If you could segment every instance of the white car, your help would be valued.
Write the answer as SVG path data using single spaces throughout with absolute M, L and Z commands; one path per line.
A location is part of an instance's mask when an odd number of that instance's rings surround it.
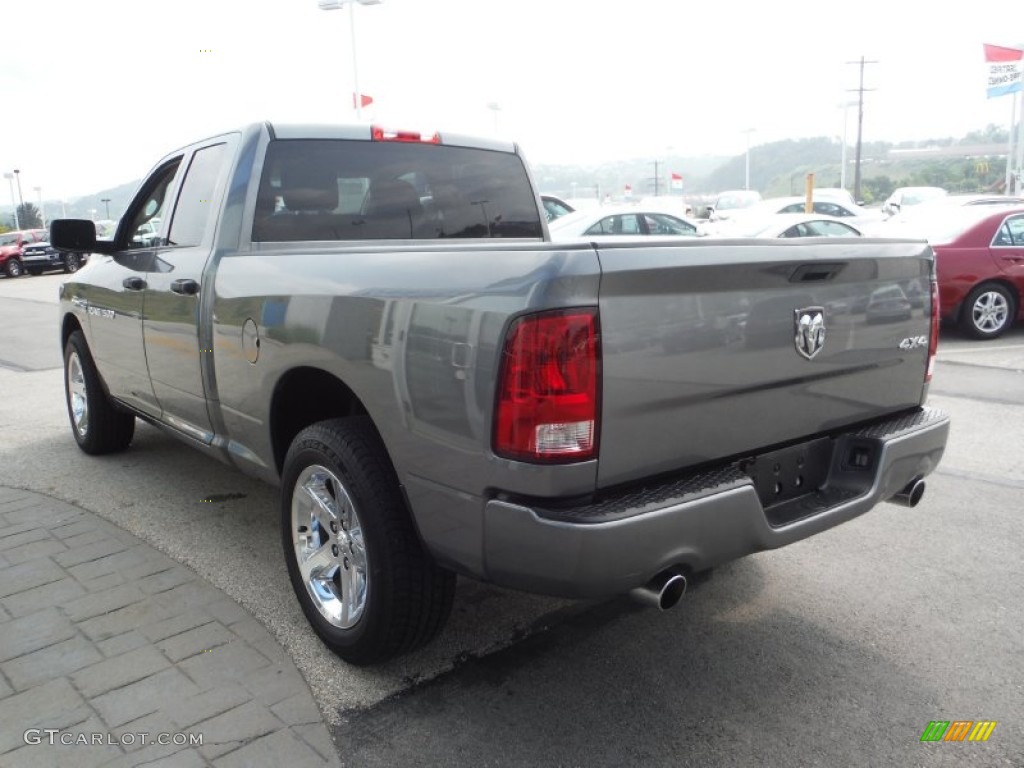
M 762 199 L 760 193 L 755 190 L 733 190 L 720 193 L 715 200 L 714 204 L 708 207 L 709 215 L 709 221 L 715 222 L 729 219 L 737 213 L 749 209 L 759 203 Z
M 938 198 L 947 197 L 948 191 L 940 187 L 902 187 L 894 190 L 882 207 L 883 214 L 893 215 L 902 211 L 908 207 L 918 205 Z
M 932 229 L 931 222 L 954 216 L 957 209 L 982 207 L 986 209 L 998 206 L 1024 206 L 1024 197 L 1020 197 L 992 194 L 979 194 L 975 193 L 941 196 L 904 209 L 884 220 L 871 229 L 870 235 L 892 237 L 925 237 Z
M 576 210 L 573 206 L 556 196 L 548 194 L 540 194 L 541 199 L 545 215 L 549 222 L 561 217 Z
M 683 217 L 648 208 L 629 205 L 607 205 L 596 208 L 575 211 L 548 223 L 552 240 L 561 241 L 592 237 L 625 236 L 700 236 L 697 223 Z
M 745 236 L 764 238 L 825 237 L 858 237 L 862 235 L 861 231 L 840 218 L 814 214 L 785 213 L 777 214 L 757 224 L 753 231 L 745 232 Z
M 803 196 L 790 196 L 764 200 L 733 215 L 726 222 L 711 222 L 704 227 L 705 233 L 724 236 L 744 236 L 760 223 L 773 216 L 783 214 L 805 214 L 806 200 Z M 858 228 L 880 221 L 882 217 L 878 211 L 834 199 L 815 197 L 812 203 L 813 213 L 819 216 L 841 219 L 853 227 Z

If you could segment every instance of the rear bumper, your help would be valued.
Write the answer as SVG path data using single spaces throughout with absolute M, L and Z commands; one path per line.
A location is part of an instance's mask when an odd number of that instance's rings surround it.
M 935 469 L 943 453 L 949 432 L 949 416 L 935 409 L 922 408 L 840 435 L 835 440 L 826 480 L 817 491 L 773 507 L 764 508 L 752 480 L 737 465 L 638 490 L 630 490 L 594 505 L 554 509 L 493 499 L 485 505 L 483 535 L 483 575 L 491 582 L 531 592 L 581 598 L 611 596 L 642 585 L 659 572 L 674 567 L 695 572 L 756 552 L 785 546 L 857 517 Z M 867 467 L 862 459 L 851 462 L 851 456 L 869 456 Z

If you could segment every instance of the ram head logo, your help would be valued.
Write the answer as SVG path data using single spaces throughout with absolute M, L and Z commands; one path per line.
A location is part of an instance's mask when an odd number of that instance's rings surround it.
M 824 345 L 826 336 L 825 319 L 825 311 L 823 307 L 808 307 L 795 310 L 795 344 L 797 352 L 808 360 L 812 359 L 820 352 Z

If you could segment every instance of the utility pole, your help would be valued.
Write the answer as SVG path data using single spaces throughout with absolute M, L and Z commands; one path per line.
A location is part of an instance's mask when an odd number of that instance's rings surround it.
M 659 161 L 654 159 L 654 195 L 655 197 L 659 196 L 659 183 L 660 179 L 659 174 Z
M 861 188 L 861 180 L 862 131 L 864 107 L 864 92 L 876 89 L 864 89 L 864 70 L 865 64 L 878 64 L 877 60 L 866 60 L 862 55 L 858 61 L 851 61 L 846 64 L 859 64 L 859 86 L 855 89 L 847 89 L 858 93 L 858 121 L 855 166 L 854 197 L 858 203 L 862 199 Z
M 109 202 L 112 200 L 109 198 L 101 198 L 101 202 L 105 204 L 106 210 L 106 217 L 109 221 L 110 218 L 109 209 Z

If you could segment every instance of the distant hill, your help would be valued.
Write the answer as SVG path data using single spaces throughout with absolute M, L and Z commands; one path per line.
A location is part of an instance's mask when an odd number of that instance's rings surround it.
M 43 209 L 47 222 L 54 218 L 82 218 L 98 220 L 119 218 L 127 207 L 141 180 L 139 179 L 116 187 L 99 191 L 93 194 L 65 201 L 55 200 L 43 200 Z M 6 225 L 11 226 L 12 206 L 0 206 L 0 220 Z M 109 218 L 107 214 L 108 206 L 102 202 L 104 198 L 109 199 Z M 35 200 L 25 201 L 39 205 Z
M 1006 148 L 1009 134 L 1006 128 L 992 125 L 957 139 L 950 137 L 897 143 L 869 142 L 862 145 L 862 197 L 869 203 L 885 198 L 896 186 L 926 185 L 942 186 L 953 192 L 1003 192 Z M 622 198 L 628 184 L 635 199 L 655 194 L 655 168 L 658 194 L 670 194 L 668 186 L 671 173 L 683 176 L 683 195 L 694 197 L 745 186 L 745 153 L 731 157 L 670 155 L 660 158 L 637 158 L 592 165 L 535 164 L 532 171 L 540 192 L 567 198 Z M 781 141 L 750 147 L 750 186 L 768 197 L 802 194 L 806 173 L 814 173 L 817 187 L 840 186 L 842 143 L 825 137 Z M 43 201 L 47 220 L 59 216 L 100 219 L 108 218 L 104 197 L 109 199 L 109 218 L 119 219 L 141 180 L 137 180 L 69 201 Z M 854 148 L 852 140 L 847 152 L 847 188 L 854 189 Z M 0 223 L 12 224 L 12 207 L 0 205 Z

